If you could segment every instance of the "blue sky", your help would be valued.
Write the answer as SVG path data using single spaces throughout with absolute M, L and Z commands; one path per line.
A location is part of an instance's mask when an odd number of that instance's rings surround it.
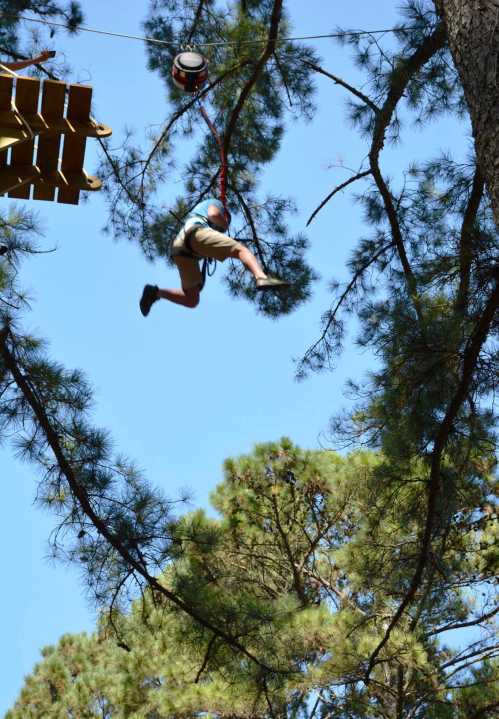
M 247 303 L 230 299 L 220 281 L 221 268 L 209 283 L 195 312 L 161 302 L 145 321 L 138 312 L 137 302 L 144 282 L 176 286 L 175 271 L 162 263 L 148 264 L 135 246 L 115 242 L 101 231 L 106 219 L 104 200 L 96 194 L 78 208 L 34 202 L 44 231 L 43 248 L 57 246 L 57 252 L 32 259 L 23 269 L 22 278 L 34 297 L 32 313 L 26 318 L 26 327 L 49 340 L 52 356 L 67 366 L 83 368 L 96 390 L 95 422 L 111 431 L 118 450 L 135 459 L 150 479 L 174 499 L 183 487 L 191 488 L 196 506 L 207 506 L 210 491 L 221 479 L 221 464 L 226 457 L 248 452 L 256 442 L 274 440 L 286 434 L 303 447 L 328 446 L 325 437 L 329 417 L 349 402 L 342 392 L 347 377 L 360 378 L 373 364 L 373 358 L 357 349 L 351 340 L 334 373 L 326 373 L 297 384 L 293 378 L 293 362 L 318 335 L 320 315 L 328 306 L 328 281 L 332 276 L 346 278 L 344 264 L 357 238 L 367 230 L 349 194 L 340 195 L 311 227 L 309 259 L 322 276 L 311 301 L 293 315 L 275 322 L 259 317 Z M 54 642 L 65 632 L 92 631 L 95 615 L 76 570 L 48 561 L 47 538 L 54 520 L 34 506 L 35 478 L 31 466 L 17 462 L 8 446 L 0 449 L 3 482 L 0 486 L 2 546 L 12 548 L 3 555 L 4 589 L 0 599 L 3 623 L 1 655 L 0 714 L 10 706 L 43 646 Z M 345 120 L 345 94 L 329 80 L 318 79 L 318 114 L 312 124 L 290 123 L 278 160 L 264 172 L 263 189 L 295 197 L 299 210 L 291 230 L 303 231 L 309 213 L 335 184 L 347 178 L 346 171 L 330 165 L 358 166 L 366 148 Z M 143 43 L 82 33 L 73 40 L 56 34 L 52 46 L 65 55 L 73 70 L 73 79 L 94 85 L 96 118 L 113 127 L 117 145 L 125 126 L 134 128 L 140 138 L 148 127 L 161 123 L 167 115 L 165 87 L 147 69 Z M 336 25 L 369 29 L 393 26 L 399 2 L 354 0 L 349 3 L 292 0 L 289 4 L 296 34 L 316 34 L 332 30 Z M 405 144 L 386 153 L 392 173 L 400 172 L 408 160 L 454 146 L 463 154 L 469 145 L 462 130 L 445 120 L 421 133 L 409 131 Z M 84 0 L 85 21 L 88 26 L 139 35 L 149 3 Z M 327 69 L 354 82 L 360 79 L 347 50 L 323 39 L 314 43 Z M 165 204 L 178 193 L 182 177 L 174 172 L 164 185 Z M 86 165 L 89 171 L 95 163 L 95 143 L 89 142 Z M 179 156 L 189 157 L 188 139 Z

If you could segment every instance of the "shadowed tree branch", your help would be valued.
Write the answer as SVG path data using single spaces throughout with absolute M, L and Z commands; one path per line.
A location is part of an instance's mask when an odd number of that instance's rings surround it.
M 228 646 L 239 652 L 265 670 L 271 670 L 225 630 L 216 626 L 209 620 L 160 583 L 157 579 L 148 572 L 145 562 L 137 561 L 115 533 L 108 529 L 104 520 L 95 512 L 86 490 L 79 482 L 71 464 L 66 457 L 57 433 L 53 427 L 37 394 L 30 381 L 24 374 L 15 357 L 15 338 L 6 326 L 0 333 L 0 353 L 6 367 L 11 374 L 38 423 L 55 458 L 59 467 L 80 507 L 97 531 L 135 573 L 143 578 L 150 587 L 164 597 L 175 606 L 187 614 L 199 624 L 226 642 Z M 14 349 L 9 349 L 9 340 Z

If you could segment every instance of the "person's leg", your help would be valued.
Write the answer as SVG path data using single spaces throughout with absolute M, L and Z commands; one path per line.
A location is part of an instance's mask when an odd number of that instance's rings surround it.
M 257 290 L 276 290 L 288 288 L 290 284 L 277 278 L 267 276 L 254 254 L 244 245 L 218 231 L 205 227 L 194 230 L 190 235 L 189 239 L 192 250 L 202 257 L 209 257 L 222 261 L 228 258 L 238 259 L 253 276 L 255 280 Z
M 251 272 L 256 280 L 266 278 L 267 276 L 263 270 L 254 254 L 246 247 L 237 247 L 230 252 L 230 257 L 240 260 L 248 271 Z
M 200 272 L 198 262 L 194 260 L 180 256 L 177 256 L 173 258 L 179 272 L 182 289 L 159 288 L 155 285 L 145 285 L 139 305 L 143 316 L 147 316 L 153 304 L 160 299 L 164 299 L 179 305 L 189 308 L 194 308 L 199 304 L 200 294 L 200 289 L 202 285 L 202 273 Z
M 199 287 L 190 287 L 192 288 L 180 289 L 166 289 L 158 288 L 158 298 L 164 299 L 177 304 L 190 308 L 195 308 L 199 303 L 200 294 Z
M 243 266 L 254 276 L 257 291 L 278 290 L 289 288 L 289 283 L 274 277 L 269 277 L 263 270 L 254 254 L 249 249 L 244 246 L 239 246 L 231 251 L 229 256 L 242 262 Z
M 160 299 L 165 299 L 176 304 L 189 308 L 194 308 L 199 304 L 200 290 L 199 286 L 183 289 L 166 289 L 159 288 L 155 285 L 145 285 L 139 304 L 140 309 L 143 316 L 147 316 L 153 304 Z

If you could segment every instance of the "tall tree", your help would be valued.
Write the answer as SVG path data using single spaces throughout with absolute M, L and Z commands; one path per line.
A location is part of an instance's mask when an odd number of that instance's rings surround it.
M 499 704 L 498 686 L 494 683 L 499 645 L 493 622 L 498 610 L 493 603 L 491 564 L 493 529 L 491 512 L 469 509 L 489 496 L 493 479 L 485 472 L 472 489 L 464 477 L 459 485 L 462 490 L 433 590 L 425 599 L 417 634 L 404 630 L 393 635 L 369 686 L 362 685 L 364 657 L 382 633 L 390 607 L 408 584 L 421 503 L 418 487 L 419 467 L 414 466 L 403 490 L 393 496 L 383 456 L 360 451 L 343 458 L 328 452 L 303 452 L 286 440 L 256 447 L 254 454 L 225 462 L 225 481 L 214 491 L 213 502 L 220 518 L 214 521 L 201 512 L 185 516 L 176 528 L 177 556 L 160 580 L 190 602 L 195 601 L 223 620 L 233 633 L 247 636 L 253 651 L 275 665 L 272 674 L 232 652 L 211 631 L 205 631 L 150 592 L 128 612 L 115 614 L 120 644 L 104 622 L 93 637 L 64 636 L 58 646 L 44 650 L 44 658 L 27 681 L 7 719 L 68 716 L 113 718 L 137 716 L 164 719 L 198 716 L 242 718 L 402 719 L 492 717 Z M 483 627 L 463 652 L 449 647 L 446 638 L 455 628 Z M 480 585 L 482 597 L 475 604 L 468 593 Z M 391 497 L 390 511 L 379 510 Z
M 435 4 L 445 23 L 449 47 L 462 84 L 472 124 L 476 153 L 481 174 L 485 179 L 490 193 L 496 225 L 499 229 L 499 71 L 498 65 L 499 47 L 499 3 L 495 0 L 475 0 L 471 2 L 464 0 L 436 0 Z
M 498 364 L 493 342 L 497 334 L 497 309 L 499 301 L 498 250 L 493 178 L 498 156 L 491 139 L 498 131 L 493 117 L 497 92 L 481 93 L 485 79 L 494 83 L 495 51 L 486 56 L 477 41 L 486 22 L 494 29 L 494 3 L 439 3 L 410 0 L 403 5 L 404 18 L 393 34 L 395 42 L 367 33 L 343 32 L 343 41 L 350 46 L 366 76 L 362 91 L 321 64 L 299 44 L 280 39 L 288 30 L 285 8 L 279 1 L 264 3 L 234 3 L 227 12 L 215 3 L 187 3 L 184 15 L 177 13 L 175 3 L 153 2 L 146 27 L 155 39 L 166 41 L 185 36 L 207 48 L 213 70 L 212 83 L 202 94 L 214 112 L 229 156 L 229 184 L 243 237 L 247 228 L 268 230 L 256 220 L 268 210 L 273 226 L 283 227 L 283 205 L 273 214 L 274 203 L 256 199 L 256 176 L 246 172 L 274 159 L 288 99 L 294 113 L 305 116 L 312 111 L 310 73 L 320 73 L 351 95 L 350 119 L 367 141 L 367 155 L 358 172 L 336 188 L 321 202 L 310 221 L 346 186 L 363 182 L 360 199 L 373 234 L 360 240 L 350 258 L 351 279 L 344 285 L 336 284 L 331 309 L 324 314 L 323 331 L 297 367 L 299 376 L 331 366 L 343 343 L 345 320 L 354 312 L 360 320 L 359 342 L 376 352 L 382 364 L 367 383 L 352 385 L 362 399 L 355 411 L 332 422 L 333 436 L 348 442 L 367 442 L 382 449 L 394 464 L 390 479 L 396 492 L 413 461 L 422 460 L 425 471 L 420 493 L 425 503 L 411 581 L 366 669 L 366 682 L 391 633 L 433 578 L 432 562 L 444 540 L 459 477 L 473 474 L 474 453 L 487 456 L 495 443 L 493 402 Z M 219 168 L 216 148 L 208 133 L 198 153 L 185 169 L 187 202 L 182 199 L 167 213 L 156 208 L 154 194 L 173 155 L 175 132 L 193 133 L 197 120 L 195 100 L 183 101 L 175 89 L 169 90 L 175 109 L 150 151 L 126 147 L 122 157 L 108 157 L 111 223 L 118 235 L 139 236 L 148 255 L 163 254 L 165 238 L 174 233 L 191 202 L 211 191 Z M 399 179 L 389 180 L 383 168 L 383 150 L 389 141 L 402 140 L 401 112 L 420 124 L 444 114 L 461 118 L 469 109 L 478 149 L 488 147 L 463 163 L 459 154 L 437 157 L 403 169 Z M 301 240 L 287 239 L 267 248 L 257 231 L 248 238 L 254 249 L 279 274 L 301 285 L 303 263 L 297 266 L 289 251 L 302 252 Z M 152 46 L 149 63 L 167 80 L 173 48 Z M 226 278 L 233 292 L 251 297 L 251 292 L 233 267 Z M 304 297 L 291 293 L 287 304 L 260 305 L 260 310 L 278 316 Z M 268 28 L 256 60 L 251 60 L 252 46 L 261 26 Z M 467 77 L 473 67 L 470 41 L 478 54 L 474 82 Z M 490 32 L 489 51 L 498 35 Z
M 314 89 L 310 77 L 320 72 L 354 97 L 350 118 L 367 143 L 366 159 L 356 175 L 332 191 L 317 209 L 322 211 L 341 188 L 363 182 L 362 202 L 372 235 L 359 241 L 351 256 L 351 281 L 336 288 L 332 306 L 324 317 L 323 334 L 302 360 L 299 372 L 326 368 L 342 346 L 345 316 L 355 312 L 360 320 L 360 342 L 378 353 L 379 369 L 359 391 L 359 407 L 333 427 L 346 442 L 366 442 L 383 449 L 385 490 L 376 505 L 381 516 L 390 511 L 394 497 L 405 494 L 408 481 L 415 494 L 410 554 L 396 553 L 390 567 L 395 585 L 373 643 L 360 643 L 365 684 L 379 676 L 387 652 L 405 628 L 409 650 L 417 641 L 429 598 L 436 596 L 441 568 L 463 494 L 473 491 L 491 469 L 494 441 L 493 397 L 496 385 L 497 357 L 492 343 L 497 331 L 498 265 L 493 182 L 473 155 L 466 163 L 452 156 L 434 158 L 407 169 L 406 182 L 387 179 L 383 164 L 383 148 L 390 139 L 401 139 L 400 110 L 407 111 L 418 123 L 447 112 L 457 116 L 465 110 L 466 75 L 462 83 L 450 56 L 460 36 L 452 30 L 451 3 L 441 5 L 443 21 L 430 2 L 408 2 L 393 41 L 356 33 L 344 33 L 367 77 L 362 91 L 322 66 L 314 51 L 286 39 L 289 23 L 282 0 L 234 2 L 227 8 L 215 2 L 159 0 L 151 4 L 146 30 L 158 40 L 208 43 L 213 80 L 202 94 L 217 122 L 228 156 L 232 208 L 239 221 L 238 237 L 246 237 L 266 267 L 294 281 L 294 290 L 285 296 L 259 298 L 233 266 L 226 279 L 233 292 L 257 302 L 260 310 L 274 317 L 290 311 L 309 296 L 314 275 L 305 258 L 306 241 L 301 234 L 288 237 L 290 199 L 259 195 L 259 170 L 276 156 L 288 113 L 306 118 L 313 114 Z M 0 381 L 2 431 L 7 435 L 17 430 L 22 451 L 42 472 L 40 499 L 58 513 L 61 531 L 55 535 L 56 545 L 83 566 L 99 601 L 110 604 L 148 587 L 195 620 L 198 631 L 211 633 L 265 673 L 275 668 L 265 643 L 252 645 L 251 636 L 263 631 L 244 617 L 213 610 L 208 600 L 202 604 L 180 584 L 164 585 L 156 577 L 176 557 L 175 523 L 168 518 L 169 503 L 149 486 L 131 464 L 111 455 L 107 434 L 91 426 L 87 412 L 92 395 L 80 373 L 68 372 L 49 359 L 41 342 L 21 332 L 22 313 L 11 300 L 22 295 L 15 278 L 15 263 L 31 240 L 5 223 L 6 265 L 3 279 Z M 168 237 L 175 232 L 190 205 L 213 189 L 220 169 L 217 147 L 208 133 L 185 169 L 186 191 L 165 213 L 159 197 L 174 156 L 175 138 L 194 135 L 200 124 L 194 100 L 184 98 L 168 84 L 173 111 L 151 148 L 125 144 L 122 156 L 103 147 L 111 225 L 117 234 L 139 242 L 150 257 L 166 255 Z M 149 64 L 167 80 L 173 46 L 151 46 Z M 483 496 L 469 506 L 483 520 Z M 39 3 L 28 7 L 53 12 L 59 5 Z M 452 561 L 446 575 L 455 580 Z M 290 578 L 300 580 L 290 565 Z

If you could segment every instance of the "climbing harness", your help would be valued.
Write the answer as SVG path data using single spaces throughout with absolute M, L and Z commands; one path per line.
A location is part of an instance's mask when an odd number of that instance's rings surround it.
M 88 175 L 83 167 L 87 137 L 103 138 L 111 135 L 111 128 L 96 122 L 90 115 L 92 87 L 49 80 L 42 81 L 18 74 L 0 63 L 0 195 L 18 199 L 55 201 L 66 204 L 78 204 L 81 191 L 95 191 L 100 189 L 102 184 L 98 178 Z
M 194 220 L 188 221 L 181 232 L 183 233 L 182 240 L 185 249 L 171 247 L 170 254 L 171 258 L 178 256 L 199 261 L 202 260 L 201 272 L 202 276 L 202 281 L 200 287 L 200 292 L 204 288 L 206 281 L 206 277 L 210 277 L 213 276 L 216 270 L 216 259 L 208 257 L 204 257 L 197 254 L 192 247 L 191 242 L 191 230 L 198 226 L 204 226 L 204 223 Z
M 180 52 L 174 59 L 171 73 L 174 84 L 184 92 L 193 93 L 197 92 L 204 84 L 208 78 L 208 63 L 205 57 L 201 54 L 188 47 L 185 51 Z

